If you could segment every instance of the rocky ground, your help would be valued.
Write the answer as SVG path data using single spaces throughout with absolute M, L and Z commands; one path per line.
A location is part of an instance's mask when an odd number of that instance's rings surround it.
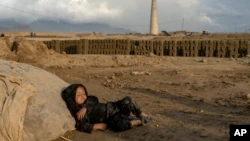
M 47 67 L 46 70 L 57 75 L 68 83 L 82 83 L 87 86 L 90 94 L 98 96 L 102 102 L 110 101 L 114 101 L 128 95 L 135 99 L 145 112 L 154 116 L 154 121 L 145 126 L 119 133 L 115 133 L 111 131 L 104 132 L 96 131 L 92 134 L 83 133 L 76 131 L 68 132 L 63 136 L 75 141 L 86 140 L 92 141 L 99 140 L 115 141 L 118 140 L 128 140 L 155 141 L 159 140 L 184 141 L 198 141 L 202 140 L 207 141 L 225 141 L 229 140 L 229 124 L 246 124 L 250 123 L 250 110 L 249 105 L 250 101 L 246 94 L 250 94 L 250 59 L 245 58 L 241 59 L 194 58 L 156 57 L 140 57 L 136 56 L 136 61 L 147 60 L 147 63 L 139 63 L 139 65 L 115 65 L 110 62 L 112 65 L 98 66 L 79 66 L 60 68 L 62 67 Z M 94 56 L 70 56 L 78 60 L 87 59 Z M 115 56 L 95 56 L 103 58 L 100 60 L 108 60 Z M 63 141 L 64 139 L 60 138 L 55 141 Z

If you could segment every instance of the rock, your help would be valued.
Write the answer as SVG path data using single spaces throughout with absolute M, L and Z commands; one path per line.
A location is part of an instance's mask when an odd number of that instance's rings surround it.
M 203 138 L 207 138 L 208 137 L 208 133 L 201 133 L 200 137 Z
M 145 75 L 151 75 L 151 73 L 147 71 L 146 70 Z
M 155 57 L 156 55 L 154 53 L 150 52 L 149 55 L 149 57 Z
M 94 78 L 100 78 L 100 76 L 94 76 Z
M 142 80 L 141 79 L 137 79 L 137 82 L 142 82 Z
M 107 84 L 108 83 L 111 83 L 112 81 L 113 80 L 106 79 Z
M 153 64 L 155 62 L 151 61 L 148 61 L 148 64 Z
M 234 61 L 236 60 L 232 57 L 230 57 L 230 61 Z
M 250 93 L 246 95 L 246 97 L 249 101 L 250 100 Z
M 139 72 L 135 71 L 130 73 L 132 74 L 131 75 L 135 76 L 139 74 Z
M 138 75 L 145 74 L 145 72 L 142 72 L 135 71 L 131 72 L 131 75 L 135 76 Z
M 0 136 L 0 140 L 8 140 L 31 141 L 46 141 L 51 140 L 57 137 L 74 128 L 75 122 L 70 113 L 65 103 L 62 98 L 60 93 L 63 89 L 69 85 L 58 77 L 39 68 L 34 67 L 30 65 L 19 63 L 15 65 L 9 62 L 4 60 L 0 60 L 0 106 L 1 111 L 0 118 L 0 130 L 1 128 Z M 16 71 L 11 71 L 12 66 Z M 7 95 L 11 94 L 11 96 Z
M 114 76 L 122 76 L 123 74 L 123 72 L 122 71 L 114 73 Z
M 203 59 L 199 62 L 206 63 L 208 62 L 207 59 Z
M 113 75 L 111 78 L 112 78 L 113 80 L 117 78 Z

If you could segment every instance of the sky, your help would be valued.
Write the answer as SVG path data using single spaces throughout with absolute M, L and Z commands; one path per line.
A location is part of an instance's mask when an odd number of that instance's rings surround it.
M 148 33 L 149 31 L 150 18 L 151 4 L 151 0 L 1 0 L 0 7 L 0 21 L 9 20 L 14 20 L 19 23 L 26 24 L 39 20 L 47 20 L 64 21 L 72 23 L 87 23 L 91 22 L 102 23 L 106 23 L 112 26 L 124 28 L 143 33 Z M 250 1 L 248 0 L 158 0 L 158 14 L 159 30 L 172 31 L 181 30 L 183 22 L 183 30 L 202 32 L 201 31 L 205 30 L 209 32 L 249 32 L 250 26 L 250 7 L 249 9 Z

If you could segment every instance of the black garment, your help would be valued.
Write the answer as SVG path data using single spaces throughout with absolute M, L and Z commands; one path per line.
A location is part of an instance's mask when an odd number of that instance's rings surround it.
M 140 116 L 141 112 L 140 108 L 139 108 L 133 100 L 129 97 L 128 96 L 116 102 L 112 102 L 102 103 L 99 102 L 97 97 L 93 96 L 88 96 L 87 93 L 86 89 L 83 85 L 79 84 L 72 84 L 63 91 L 62 96 L 66 103 L 68 108 L 75 119 L 76 121 L 76 128 L 80 131 L 86 132 L 90 134 L 93 129 L 93 124 L 98 123 L 105 123 L 113 130 L 119 132 L 117 131 L 122 131 L 130 129 L 131 127 L 130 118 L 129 120 L 130 113 L 132 113 L 138 117 Z M 75 102 L 75 93 L 78 86 L 83 86 L 85 90 L 86 96 L 87 94 L 87 99 L 83 105 L 77 105 Z M 77 119 L 76 113 L 82 108 L 83 107 L 87 108 L 87 111 L 84 117 L 81 121 Z M 73 98 L 73 103 L 72 101 Z
M 61 95 L 67 106 L 71 114 L 74 118 L 76 122 L 76 126 L 75 124 L 77 130 L 82 131 L 89 133 L 93 130 L 93 124 L 90 124 L 88 121 L 88 119 L 86 115 L 82 121 L 81 119 L 81 121 L 77 119 L 77 115 L 76 115 L 79 110 L 86 105 L 80 105 L 76 104 L 75 100 L 76 92 L 77 88 L 79 87 L 83 87 L 85 91 L 86 96 L 88 97 L 88 93 L 86 87 L 81 84 L 73 84 L 67 87 L 67 88 L 63 90 L 62 95 Z
M 131 113 L 132 113 L 138 117 L 139 117 L 142 112 L 138 105 L 133 101 L 131 97 L 128 96 L 124 98 L 123 99 L 116 102 L 113 102 L 112 105 L 108 106 L 108 109 L 113 109 L 110 107 L 117 107 L 118 110 L 114 112 L 108 112 L 109 114 L 109 116 L 106 122 L 108 126 L 109 127 L 114 131 L 118 132 L 120 131 L 124 131 L 132 128 L 132 126 L 130 122 L 132 120 L 129 118 L 130 114 Z

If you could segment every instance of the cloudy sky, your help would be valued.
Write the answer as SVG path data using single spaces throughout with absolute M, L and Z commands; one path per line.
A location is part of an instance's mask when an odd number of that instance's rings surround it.
M 23 24 L 26 24 L 38 20 L 54 20 L 58 21 L 61 20 L 69 22 L 78 23 L 94 22 L 111 24 L 111 26 L 120 27 L 139 32 L 147 33 L 149 30 L 149 24 L 151 5 L 151 0 L 1 0 L 0 7 L 0 20 L 14 20 Z M 199 31 L 206 30 L 212 32 L 249 32 L 250 26 L 250 7 L 249 9 L 250 1 L 248 0 L 158 0 L 159 30 L 173 31 L 181 29 L 183 18 L 184 20 L 184 30 Z

